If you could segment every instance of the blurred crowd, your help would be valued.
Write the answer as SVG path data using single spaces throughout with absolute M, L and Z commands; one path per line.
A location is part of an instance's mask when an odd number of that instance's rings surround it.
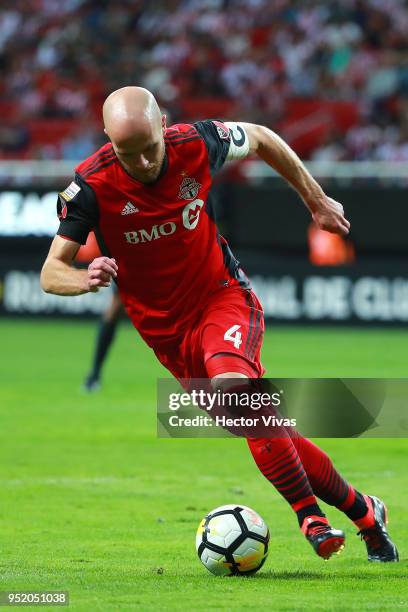
M 17 156 L 29 146 L 32 135 L 28 127 L 30 120 L 77 119 L 77 126 L 62 141 L 58 154 L 67 159 L 82 158 L 99 145 L 101 129 L 99 122 L 100 104 L 110 91 L 128 84 L 140 84 L 153 91 L 174 122 L 182 120 L 185 100 L 216 99 L 225 101 L 224 119 L 236 119 L 261 123 L 276 129 L 283 125 L 283 136 L 288 123 L 288 102 L 296 98 L 329 101 L 346 101 L 355 104 L 357 120 L 344 129 L 334 126 L 322 134 L 308 155 L 314 159 L 344 160 L 349 159 L 408 160 L 408 9 L 404 0 L 156 0 L 2 0 L 0 7 L 0 111 L 3 119 L 0 128 L 0 152 Z

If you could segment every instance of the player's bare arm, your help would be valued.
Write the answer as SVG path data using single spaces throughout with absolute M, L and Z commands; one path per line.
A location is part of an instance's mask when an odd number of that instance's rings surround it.
M 305 203 L 311 213 L 313 220 L 319 228 L 330 232 L 345 235 L 349 234 L 350 222 L 344 217 L 343 205 L 326 195 L 321 187 L 309 172 L 294 151 L 274 132 L 268 128 L 258 125 L 245 123 L 241 124 L 245 129 L 249 139 L 249 150 L 257 155 L 280 174 L 298 193 Z
M 48 255 L 42 269 L 41 276 L 41 287 L 45 292 L 59 295 L 70 296 L 80 295 L 89 292 L 96 292 L 101 287 L 107 287 L 110 285 L 112 278 L 116 278 L 118 268 L 116 262 L 113 258 L 103 257 L 98 257 L 92 261 L 87 270 L 82 270 L 76 269 L 73 265 L 73 261 L 81 245 L 75 241 L 67 240 L 57 235 L 52 242 Z

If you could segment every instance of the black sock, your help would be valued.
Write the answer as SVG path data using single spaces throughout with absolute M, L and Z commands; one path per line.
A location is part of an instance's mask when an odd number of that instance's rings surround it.
M 112 321 L 101 321 L 99 328 L 97 337 L 92 369 L 90 377 L 94 379 L 99 379 L 102 367 L 107 355 L 112 342 L 114 338 L 117 326 L 117 320 Z
M 344 509 L 344 513 L 353 521 L 363 518 L 366 514 L 368 510 L 368 507 L 364 498 L 362 494 L 356 491 L 355 492 L 355 499 L 352 505 L 349 509 L 345 510 Z
M 311 516 L 320 516 L 324 518 L 326 516 L 325 515 L 322 511 L 319 506 L 315 504 L 311 504 L 311 505 L 306 506 L 296 512 L 300 528 L 302 525 L 306 517 Z

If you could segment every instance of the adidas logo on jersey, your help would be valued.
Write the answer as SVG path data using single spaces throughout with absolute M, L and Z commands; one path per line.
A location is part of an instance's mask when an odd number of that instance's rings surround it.
M 134 206 L 132 202 L 128 201 L 121 212 L 121 215 L 127 215 L 139 212 L 139 209 L 135 206 Z

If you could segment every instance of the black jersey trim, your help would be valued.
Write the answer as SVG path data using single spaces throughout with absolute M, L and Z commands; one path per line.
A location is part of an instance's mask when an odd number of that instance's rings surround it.
M 250 318 L 249 331 L 245 346 L 244 353 L 248 358 L 252 360 L 256 352 L 259 342 L 263 335 L 262 323 L 263 313 L 258 307 L 253 298 L 252 294 L 248 291 L 246 295 L 246 302 L 250 309 Z
M 99 209 L 96 195 L 92 188 L 84 179 L 80 173 L 76 170 L 75 177 L 75 182 L 82 188 L 71 201 L 63 203 L 68 207 L 68 213 L 66 218 L 60 220 L 60 224 L 56 234 L 63 235 L 81 244 L 85 244 L 89 232 L 99 223 Z M 57 204 L 57 212 L 59 205 Z
M 196 131 L 193 131 L 193 132 L 183 135 L 179 135 L 174 137 L 168 138 L 166 136 L 164 140 L 167 142 L 170 142 L 182 140 L 186 140 L 186 139 L 194 137 L 198 137 L 198 135 Z
M 262 333 L 261 320 L 262 322 L 262 313 L 258 308 L 256 311 L 256 318 L 254 334 L 248 350 L 248 355 L 250 359 L 253 359 L 255 353 Z
M 174 140 L 168 141 L 167 140 L 167 144 L 170 144 L 175 145 L 193 141 L 197 140 L 201 140 L 201 137 L 199 136 L 195 136 L 193 137 L 184 139 L 173 141 Z
M 84 175 L 89 173 L 90 172 L 91 172 L 96 168 L 103 163 L 112 159 L 116 156 L 114 152 L 110 152 L 109 154 L 102 155 L 90 165 L 81 171 Z
M 99 225 L 98 225 L 93 228 L 93 230 L 98 246 L 102 255 L 111 258 L 112 256 L 105 242 L 100 229 Z
M 166 131 L 165 137 L 168 137 L 181 136 L 185 134 L 187 134 L 193 131 L 196 131 L 194 126 L 192 124 L 190 127 L 183 132 L 184 131 L 177 130 L 173 130 L 175 131 L 171 133 L 167 133 Z
M 107 150 L 101 153 L 97 153 L 93 155 L 94 159 L 86 164 L 82 170 L 84 172 L 86 172 L 96 165 L 102 160 L 103 160 L 113 154 L 114 154 L 113 148 L 111 147 Z
M 191 136 L 194 134 L 197 134 L 197 130 L 194 128 L 190 128 L 190 129 L 183 133 L 179 132 L 174 134 L 165 135 L 164 138 L 166 140 L 178 139 Z
M 249 347 L 254 329 L 254 321 L 253 323 L 254 315 L 254 309 L 252 305 L 250 305 L 250 312 L 249 329 L 245 346 L 244 351 L 244 355 L 246 355 L 249 359 Z
M 251 289 L 251 286 L 249 280 L 243 271 L 240 266 L 240 262 L 236 259 L 231 250 L 227 242 L 222 242 L 218 234 L 217 240 L 220 246 L 223 256 L 224 265 L 233 279 L 237 280 L 241 288 L 246 289 Z
M 113 164 L 117 161 L 116 155 L 114 155 L 113 159 L 108 159 L 107 163 L 103 163 L 97 167 L 86 173 L 82 176 L 86 179 L 93 174 Z
M 230 139 L 220 138 L 216 125 L 213 120 L 198 121 L 194 125 L 195 128 L 205 142 L 208 153 L 211 175 L 212 175 L 222 167 L 226 160 L 230 145 Z
M 82 170 L 82 173 L 85 175 L 91 172 L 101 164 L 112 159 L 116 155 L 113 153 L 99 157 L 94 163 Z

